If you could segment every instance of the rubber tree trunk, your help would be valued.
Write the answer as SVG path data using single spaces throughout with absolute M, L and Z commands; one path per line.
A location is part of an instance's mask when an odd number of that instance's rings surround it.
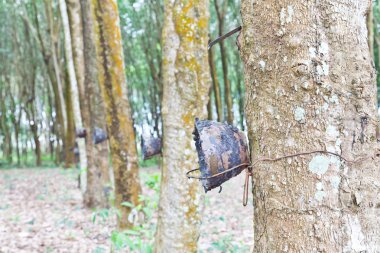
M 65 159 L 65 168 L 69 168 L 76 164 L 76 160 L 74 153 L 75 143 L 75 130 L 73 112 L 71 100 L 71 94 L 70 89 L 71 89 L 70 85 L 66 85 L 65 88 L 65 97 L 66 111 L 67 125 L 66 132 L 64 137 L 65 139 L 64 143 L 65 145 L 64 149 Z
M 35 151 L 34 149 L 36 160 L 36 166 L 38 167 L 42 165 L 41 154 L 41 144 L 39 139 L 38 130 L 38 126 L 36 122 L 32 124 L 30 122 L 30 128 L 32 132 L 33 136 L 33 138 L 35 145 Z
M 134 205 L 138 205 L 138 197 L 141 192 L 138 173 L 138 160 L 133 125 L 131 108 L 128 99 L 128 94 L 124 69 L 124 65 L 121 35 L 118 9 L 116 0 L 99 0 L 92 1 L 93 5 L 96 23 L 96 40 L 98 63 L 98 78 L 103 97 L 105 104 L 107 119 L 107 125 L 111 152 L 115 183 L 115 200 L 116 206 L 121 212 L 121 218 L 117 221 L 120 228 L 130 227 L 132 225 L 128 218 L 131 208 L 121 204 L 128 201 Z
M 10 97 L 10 106 L 13 113 L 14 111 L 14 115 L 11 119 L 14 130 L 15 142 L 16 153 L 17 163 L 18 167 L 20 164 L 20 156 L 19 137 L 20 132 L 21 114 L 22 110 L 20 108 L 16 114 L 16 103 L 15 98 L 12 93 L 13 92 L 9 92 L 8 94 Z
M 87 182 L 86 190 L 84 188 L 84 197 L 83 199 L 86 206 L 89 204 L 88 200 L 94 198 L 94 196 L 88 196 L 95 194 L 94 189 L 101 189 L 101 184 L 97 185 L 94 185 L 93 176 L 94 171 L 93 166 L 93 147 L 94 145 L 91 139 L 93 129 L 90 124 L 90 108 L 87 100 L 92 94 L 87 93 L 85 89 L 85 71 L 84 44 L 82 18 L 82 13 L 80 0 L 66 0 L 70 28 L 74 67 L 75 67 L 75 74 L 77 82 L 80 105 L 80 112 L 83 126 L 87 132 L 87 137 L 85 142 L 86 154 L 86 159 L 87 163 L 86 168 L 86 174 L 82 175 L 86 177 L 86 179 L 80 179 Z M 104 194 L 100 191 L 98 195 L 100 199 Z M 96 58 L 96 55 L 91 56 Z M 89 177 L 91 181 L 88 181 Z
M 245 70 L 247 124 L 251 149 L 252 161 L 265 157 L 274 157 L 286 154 L 320 149 L 335 152 L 352 161 L 363 158 L 362 162 L 348 163 L 336 157 L 319 154 L 287 159 L 260 165 L 253 169 L 254 187 L 253 191 L 254 207 L 254 252 L 380 252 L 380 200 L 380 168 L 379 147 L 375 135 L 378 120 L 376 114 L 376 93 L 375 72 L 368 46 L 368 33 L 365 16 L 369 7 L 369 1 L 341 1 L 325 0 L 315 1 L 277 0 L 263 1 L 243 0 L 241 10 L 243 24 L 241 54 Z
M 57 43 L 58 42 L 60 29 L 55 28 L 59 25 L 59 21 L 54 20 L 53 8 L 53 4 L 51 0 L 44 0 L 45 8 L 45 12 L 47 24 L 49 28 L 49 35 L 48 42 L 50 39 L 50 49 L 45 45 L 47 38 L 43 38 L 42 33 L 42 29 L 39 24 L 39 19 L 41 16 L 38 11 L 36 2 L 32 2 L 35 18 L 37 35 L 39 43 L 39 47 L 41 51 L 47 71 L 47 73 L 53 89 L 56 111 L 58 122 L 58 132 L 60 136 L 65 136 L 67 127 L 66 106 L 64 95 L 64 87 L 61 80 L 62 76 L 61 71 L 58 60 Z M 63 143 L 65 143 L 65 139 L 62 137 Z
M 85 205 L 90 208 L 95 207 L 108 207 L 108 202 L 110 182 L 108 152 L 108 141 L 94 145 L 91 139 L 95 127 L 96 127 L 106 130 L 106 123 L 104 119 L 106 118 L 104 103 L 102 99 L 100 89 L 97 80 L 97 61 L 95 45 L 94 22 L 91 10 L 91 0 L 80 0 L 83 20 L 84 64 L 85 77 L 84 79 L 85 105 L 88 111 L 88 117 L 85 121 L 85 125 L 88 132 L 87 150 L 88 164 L 87 183 L 88 187 L 84 197 Z
M 21 164 L 20 147 L 19 137 L 20 135 L 20 125 L 21 113 L 21 109 L 17 117 L 17 118 L 14 122 L 15 139 L 16 145 L 17 164 L 19 166 Z
M 80 101 L 78 83 L 75 71 L 75 66 L 74 66 L 71 37 L 68 15 L 65 0 L 59 0 L 59 4 L 64 34 L 65 40 L 64 44 L 65 50 L 65 56 L 70 85 L 71 99 L 72 106 L 75 124 L 75 129 L 83 129 L 82 117 L 80 107 Z M 81 189 L 84 194 L 86 187 L 86 181 L 87 159 L 85 141 L 84 139 L 77 139 L 79 154 L 80 181 Z
M 213 116 L 212 101 L 212 93 L 213 95 L 212 91 L 211 86 L 208 93 L 209 100 L 207 104 L 207 110 L 208 114 L 207 119 L 212 120 L 213 120 Z
M 220 90 L 220 86 L 216 70 L 215 62 L 214 57 L 213 48 L 211 48 L 208 52 L 208 57 L 212 82 L 215 98 L 215 105 L 217 113 L 217 118 L 218 122 L 222 122 L 223 120 L 223 114 L 221 98 Z
M 8 163 L 12 163 L 13 159 L 12 154 L 12 137 L 10 129 L 8 123 L 7 111 L 5 101 L 3 94 L 0 94 L 2 97 L 0 101 L 1 111 L 2 114 L 0 120 L 1 118 L 2 129 L 4 137 L 3 152 L 4 156 L 7 160 Z M 2 92 L 1 89 L 0 92 Z
M 211 85 L 207 51 L 209 10 L 209 4 L 207 0 L 195 1 L 183 1 L 166 1 L 163 35 L 163 99 L 162 103 L 163 129 L 164 136 L 163 143 L 163 162 L 158 220 L 155 244 L 155 252 L 196 252 L 200 226 L 203 195 L 198 181 L 189 181 L 184 174 L 189 170 L 194 169 L 198 166 L 196 153 L 192 135 L 195 118 L 207 119 L 208 92 Z
M 226 49 L 224 45 L 224 41 L 220 41 L 219 44 L 221 55 L 222 67 L 223 71 L 224 89 L 224 93 L 225 101 L 227 112 L 227 122 L 231 124 L 233 123 L 234 116 L 233 113 L 233 109 L 231 93 L 231 87 L 229 79 L 228 68 L 227 53 Z M 222 4 L 224 5 L 222 6 L 218 3 L 222 1 L 218 0 L 214 0 L 214 3 L 217 15 L 219 36 L 222 36 L 224 32 L 224 28 L 226 12 L 227 10 L 228 0 L 224 0 Z

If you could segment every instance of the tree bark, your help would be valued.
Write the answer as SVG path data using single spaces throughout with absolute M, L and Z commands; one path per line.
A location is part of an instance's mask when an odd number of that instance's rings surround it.
M 208 93 L 208 95 L 209 99 L 207 105 L 207 110 L 208 114 L 207 119 L 209 120 L 213 120 L 213 115 L 212 100 L 212 93 L 213 95 L 212 91 L 211 86 Z
M 292 153 L 317 150 L 326 150 L 340 154 L 355 163 L 348 163 L 336 157 L 320 154 L 291 158 L 259 165 L 253 169 L 254 229 L 254 252 L 380 252 L 379 165 L 380 148 L 375 136 L 378 122 L 376 111 L 377 104 L 376 95 L 375 73 L 368 47 L 368 33 L 365 16 L 369 7 L 369 1 L 335 1 L 329 0 L 313 1 L 279 0 L 263 1 L 243 0 L 241 10 L 243 23 L 241 53 L 245 69 L 246 99 L 246 115 L 253 162 L 263 157 L 275 157 Z
M 59 122 L 59 131 L 60 135 L 64 136 L 67 126 L 66 112 L 66 107 L 64 95 L 64 88 L 61 79 L 62 78 L 59 63 L 58 64 L 57 48 L 56 44 L 58 39 L 59 33 L 59 29 L 57 27 L 59 22 L 54 22 L 55 20 L 53 16 L 53 4 L 51 0 L 45 0 L 45 13 L 47 20 L 48 29 L 50 38 L 43 38 L 40 25 L 39 24 L 39 15 L 37 7 L 35 2 L 31 2 L 34 10 L 34 24 L 36 33 L 35 37 L 39 44 L 39 46 L 47 71 L 51 84 L 53 88 L 56 106 L 57 113 L 57 117 Z M 30 29 L 33 30 L 33 26 L 27 17 L 26 20 Z M 47 49 L 46 45 L 46 41 L 50 41 L 50 49 Z
M 37 70 L 36 66 L 26 65 L 31 68 L 29 68 L 27 74 L 29 75 L 23 75 L 22 80 L 30 85 L 27 87 L 25 86 L 21 88 L 25 97 L 25 111 L 30 129 L 33 139 L 35 146 L 34 150 L 36 161 L 36 165 L 37 167 L 42 165 L 41 154 L 41 144 L 39 138 L 38 128 L 38 124 L 36 114 L 36 107 L 35 103 L 36 97 L 36 82 Z M 33 58 L 32 54 L 28 57 Z
M 108 152 L 108 141 L 94 145 L 91 140 L 94 128 L 97 127 L 106 130 L 106 124 L 104 120 L 106 117 L 104 105 L 101 95 L 100 89 L 97 80 L 97 61 L 95 45 L 94 23 L 92 13 L 90 0 L 81 0 L 80 2 L 82 11 L 83 23 L 84 61 L 84 69 L 85 73 L 84 84 L 84 91 L 86 95 L 83 99 L 85 102 L 85 107 L 81 110 L 87 108 L 89 117 L 86 117 L 84 122 L 88 133 L 87 150 L 88 163 L 87 184 L 88 186 L 84 198 L 85 205 L 90 208 L 96 207 L 100 208 L 104 208 L 108 207 L 108 203 L 110 183 Z
M 0 101 L 1 120 L 2 130 L 4 136 L 3 153 L 8 163 L 12 163 L 13 159 L 12 154 L 13 150 L 12 149 L 12 137 L 11 132 L 9 128 L 8 122 L 7 111 L 4 97 L 3 92 L 4 91 L 0 90 L 0 96 L 2 97 Z
M 187 171 L 197 167 L 197 157 L 192 136 L 194 125 L 195 117 L 207 119 L 207 110 L 208 94 L 211 83 L 208 65 L 207 46 L 208 36 L 209 4 L 207 0 L 195 1 L 182 1 L 166 1 L 163 35 L 163 100 L 162 104 L 163 128 L 164 137 L 163 142 L 163 161 L 160 198 L 155 246 L 155 252 L 196 252 L 202 211 L 203 195 L 198 180 L 190 181 L 184 176 Z
M 15 102 L 15 95 L 17 94 L 12 94 L 12 93 L 9 88 L 8 92 L 10 103 L 11 111 L 12 111 L 14 115 L 11 118 L 12 123 L 14 128 L 14 132 L 16 148 L 17 164 L 19 166 L 21 161 L 20 158 L 19 136 L 20 132 L 21 114 L 22 111 L 21 108 L 17 108 L 19 109 L 17 110 L 16 100 Z
M 76 158 L 74 154 L 75 142 L 75 126 L 74 122 L 73 109 L 71 99 L 71 94 L 72 94 L 70 90 L 71 89 L 70 85 L 66 85 L 65 88 L 65 99 L 66 109 L 67 127 L 66 132 L 64 137 L 65 139 L 65 148 L 64 152 L 65 156 L 65 168 L 69 168 L 76 164 Z M 66 73 L 65 77 L 66 76 L 67 83 L 69 82 Z
M 65 56 L 70 83 L 71 100 L 74 117 L 75 125 L 75 129 L 82 129 L 83 127 L 80 105 L 79 89 L 77 80 L 73 58 L 71 36 L 69 22 L 65 0 L 59 0 L 60 10 L 64 33 L 65 40 L 64 44 L 65 50 Z M 79 153 L 80 173 L 80 183 L 82 192 L 84 193 L 86 189 L 86 181 L 87 159 L 85 141 L 84 139 L 77 139 Z
M 128 94 L 124 69 L 124 64 L 118 8 L 115 0 L 98 0 L 92 1 L 96 24 L 95 32 L 96 36 L 96 44 L 98 61 L 98 79 L 105 104 L 107 119 L 107 124 L 115 182 L 115 200 L 116 206 L 121 212 L 121 216 L 118 222 L 120 228 L 130 227 L 132 225 L 128 218 L 131 208 L 121 204 L 124 202 L 129 202 L 135 205 L 138 205 L 138 197 L 141 192 L 138 173 L 138 160 L 133 126 L 132 115 L 128 98 Z

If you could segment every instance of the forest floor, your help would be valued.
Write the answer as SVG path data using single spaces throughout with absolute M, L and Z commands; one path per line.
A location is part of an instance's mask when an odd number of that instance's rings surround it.
M 81 192 L 77 187 L 77 174 L 75 170 L 50 169 L 15 169 L 11 170 L 0 170 L 0 253 L 67 252 L 90 252 L 94 253 L 109 252 L 114 248 L 111 238 L 116 226 L 116 215 L 112 215 L 111 211 L 99 211 L 85 209 L 82 204 L 82 197 Z M 243 207 L 241 202 L 243 187 L 244 176 L 240 175 L 223 184 L 223 192 L 218 193 L 218 189 L 212 191 L 207 194 L 205 200 L 206 204 L 199 243 L 199 252 L 250 252 L 253 240 L 252 219 L 253 211 L 251 198 L 247 207 Z M 148 196 L 153 194 L 157 195 L 157 191 L 153 192 L 149 187 L 150 176 L 159 174 L 157 169 L 142 169 L 142 183 L 144 194 Z M 156 221 L 156 213 L 154 209 L 149 222 L 154 225 Z M 118 252 L 130 252 L 128 249 L 123 249 Z M 150 234 L 153 239 L 154 230 Z M 94 222 L 95 213 L 97 217 Z M 139 250 L 133 252 L 143 252 Z

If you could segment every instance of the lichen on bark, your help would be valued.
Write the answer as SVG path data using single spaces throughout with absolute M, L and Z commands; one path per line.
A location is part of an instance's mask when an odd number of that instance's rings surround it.
M 293 0 L 269 1 L 243 0 L 241 9 L 243 25 L 241 43 L 241 56 L 244 63 L 246 91 L 246 114 L 253 161 L 261 157 L 273 157 L 292 153 L 322 149 L 338 153 L 350 160 L 365 159 L 360 162 L 350 164 L 333 157 L 319 154 L 263 164 L 253 169 L 254 195 L 255 252 L 376 252 L 380 251 L 379 214 L 379 187 L 380 183 L 379 160 L 375 153 L 379 151 L 379 145 L 376 140 L 376 127 L 378 123 L 376 116 L 376 91 L 375 74 L 367 40 L 366 14 L 369 7 L 369 1 L 297 1 Z
M 106 119 L 110 145 L 111 156 L 115 182 L 115 202 L 116 206 L 121 212 L 121 216 L 118 221 L 119 228 L 132 227 L 132 220 L 128 219 L 131 209 L 130 207 L 123 205 L 123 202 L 129 202 L 136 206 L 139 204 L 138 197 L 141 192 L 138 173 L 138 160 L 130 105 L 128 99 L 128 94 L 124 69 L 124 65 L 119 16 L 117 4 L 115 0 L 104 1 L 100 0 L 92 0 L 93 12 L 95 23 L 96 45 L 98 61 L 98 79 L 105 103 L 107 119 Z
M 189 1 L 175 1 L 167 0 L 165 4 L 165 17 L 163 33 L 163 94 L 162 109 L 164 138 L 163 143 L 163 165 L 157 230 L 155 244 L 155 252 L 196 252 L 199 233 L 203 196 L 199 182 L 195 181 L 188 181 L 185 175 L 186 171 L 193 169 L 197 166 L 197 160 L 195 148 L 192 138 L 192 133 L 194 126 L 195 117 L 206 119 L 207 115 L 208 90 L 211 86 L 207 52 L 208 31 L 207 26 L 209 17 L 208 8 L 208 1 L 203 0 Z

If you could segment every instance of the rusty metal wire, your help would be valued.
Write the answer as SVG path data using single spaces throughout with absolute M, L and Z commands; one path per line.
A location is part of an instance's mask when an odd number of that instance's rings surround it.
M 227 38 L 238 32 L 242 29 L 242 26 L 240 26 L 230 31 L 223 35 L 212 41 L 208 44 L 208 50 L 210 50 L 214 45 Z
M 217 177 L 224 174 L 229 172 L 237 168 L 244 166 L 250 166 L 250 163 L 243 163 L 228 169 L 224 171 L 211 176 L 206 177 L 202 177 L 190 176 L 191 173 L 195 171 L 199 171 L 201 169 L 194 169 L 187 172 L 186 175 L 188 179 L 192 178 L 193 179 L 205 180 Z
M 297 153 L 278 157 L 274 158 L 262 158 L 257 160 L 253 163 L 243 163 L 228 169 L 224 171 L 208 177 L 201 177 L 191 176 L 190 174 L 195 171 L 199 171 L 201 169 L 194 169 L 187 172 L 186 175 L 188 179 L 192 178 L 194 179 L 205 180 L 217 177 L 233 170 L 240 167 L 245 166 L 246 173 L 244 186 L 243 199 L 243 206 L 246 206 L 248 202 L 249 182 L 250 176 L 253 185 L 253 175 L 252 171 L 255 166 L 259 163 L 264 162 L 275 162 L 283 159 L 295 157 L 308 155 L 316 153 L 321 153 L 336 156 L 348 163 L 356 163 L 368 159 L 368 157 L 364 158 L 361 158 L 357 160 L 351 161 L 347 159 L 341 155 L 333 152 L 322 150 L 316 150 L 314 151 Z

